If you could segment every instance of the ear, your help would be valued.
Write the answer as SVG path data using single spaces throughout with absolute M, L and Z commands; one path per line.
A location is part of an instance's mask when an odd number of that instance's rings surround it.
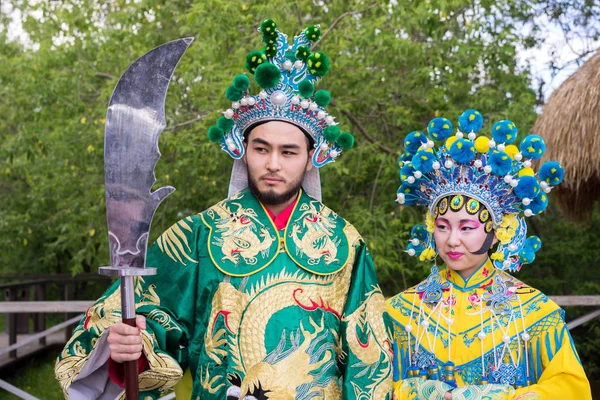
M 247 166 L 247 159 L 248 145 L 247 141 L 243 141 L 242 143 L 244 148 L 244 153 L 241 159 Z
M 314 147 L 313 149 L 312 148 L 308 153 L 308 158 L 306 166 L 305 171 L 308 172 L 314 168 L 314 165 L 312 161 L 312 158 L 315 151 Z

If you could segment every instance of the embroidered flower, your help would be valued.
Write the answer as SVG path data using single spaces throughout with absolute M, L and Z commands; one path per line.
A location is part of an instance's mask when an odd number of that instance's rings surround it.
M 480 299 L 477 293 L 475 292 L 468 296 L 468 301 L 473 304 L 474 303 L 479 303 Z
M 436 255 L 435 249 L 434 251 L 433 248 L 429 247 L 423 251 L 419 257 L 420 261 L 427 261 L 435 259 Z
M 432 215 L 428 212 L 426 212 L 426 221 L 425 219 L 426 228 L 428 232 L 433 234 L 435 225 L 435 222 Z
M 449 296 L 445 299 L 443 304 L 448 305 L 452 305 L 452 306 L 456 305 L 456 299 L 454 295 L 453 296 Z
M 483 284 L 485 285 L 480 286 L 480 289 L 484 289 L 484 290 L 490 287 L 493 283 L 493 279 L 491 279 L 487 282 L 489 283 Z
M 482 271 L 482 275 L 485 277 L 488 277 L 490 272 L 485 266 Z
M 516 230 L 519 226 L 519 222 L 517 218 L 517 214 L 508 214 L 504 215 L 502 221 L 499 226 L 496 230 L 496 236 L 502 244 L 509 244 L 516 233 Z

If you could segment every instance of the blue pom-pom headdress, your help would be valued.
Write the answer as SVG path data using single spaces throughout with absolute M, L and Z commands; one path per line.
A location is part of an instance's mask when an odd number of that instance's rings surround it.
M 421 132 L 411 132 L 404 143 L 406 151 L 399 160 L 401 185 L 397 192 L 397 201 L 404 205 L 420 205 L 428 207 L 425 229 L 422 224 L 413 230 L 408 251 L 409 255 L 419 256 L 423 261 L 435 258 L 435 244 L 433 239 L 434 219 L 438 213 L 444 214 L 449 206 L 466 207 L 469 213 L 479 213 L 479 220 L 486 225 L 486 232 L 495 229 L 499 244 L 497 251 L 492 255 L 495 266 L 504 270 L 517 271 L 525 263 L 530 263 L 541 246 L 541 241 L 536 237 L 526 238 L 527 228 L 524 218 L 539 214 L 547 208 L 548 194 L 553 187 L 561 183 L 565 172 L 557 162 L 551 161 L 543 163 L 537 176 L 532 168 L 532 160 L 537 160 L 543 155 L 546 145 L 539 135 L 529 135 L 522 139 L 518 148 L 514 143 L 519 132 L 512 121 L 502 120 L 492 126 L 491 139 L 477 134 L 484 124 L 483 116 L 477 110 L 467 110 L 458 119 L 459 130 L 452 136 L 452 123 L 446 118 L 436 118 L 428 124 L 428 140 L 424 140 Z M 477 200 L 474 204 L 466 200 L 462 196 Z M 437 147 L 433 140 L 440 141 Z M 480 209 L 478 202 L 485 208 Z
M 311 41 L 319 40 L 320 32 L 319 26 L 310 26 L 295 37 L 292 45 L 288 44 L 286 35 L 277 30 L 275 22 L 270 19 L 263 21 L 260 28 L 266 47 L 262 50 L 256 50 L 249 53 L 246 59 L 246 67 L 262 90 L 254 96 L 249 93 L 249 81 L 237 76 L 226 92 L 227 98 L 232 101 L 232 106 L 223 113 L 216 126 L 209 129 L 209 137 L 212 141 L 219 142 L 222 149 L 235 159 L 240 159 L 244 154 L 243 139 L 248 130 L 261 123 L 271 121 L 284 121 L 295 125 L 313 138 L 315 150 L 312 161 L 317 168 L 335 160 L 342 150 L 352 147 L 355 139 L 347 132 L 336 134 L 326 134 L 327 128 L 336 126 L 335 118 L 327 113 L 325 108 L 331 101 L 329 93 L 323 90 L 315 91 L 313 86 L 329 71 L 330 63 L 328 56 L 321 52 L 310 52 Z

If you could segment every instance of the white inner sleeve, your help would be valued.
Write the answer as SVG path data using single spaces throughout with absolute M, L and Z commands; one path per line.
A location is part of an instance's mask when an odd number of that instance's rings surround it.
M 77 377 L 72 383 L 67 391 L 71 400 L 88 400 L 92 399 L 107 400 L 117 399 L 124 389 L 111 381 L 108 374 L 108 362 L 110 353 L 107 341 L 108 333 L 107 329 L 99 339 L 88 360 Z

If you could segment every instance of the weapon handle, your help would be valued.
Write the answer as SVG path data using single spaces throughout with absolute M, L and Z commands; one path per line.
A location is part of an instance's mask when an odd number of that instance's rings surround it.
M 137 359 L 133 361 L 126 361 L 123 363 L 124 367 L 125 377 L 125 382 L 126 400 L 139 400 L 138 371 L 138 364 Z M 136 327 L 136 317 L 132 318 L 123 318 L 122 322 L 132 327 Z

